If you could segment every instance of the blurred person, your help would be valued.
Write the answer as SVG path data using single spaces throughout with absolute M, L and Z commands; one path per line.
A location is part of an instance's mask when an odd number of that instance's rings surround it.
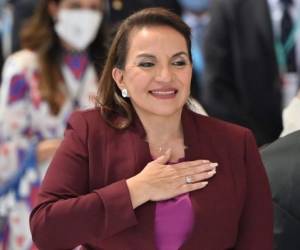
M 4 62 L 7 51 L 6 47 L 7 41 L 7 34 L 10 29 L 11 13 L 7 0 L 0 0 L 0 74 Z M 0 87 L 1 85 L 1 74 L 0 76 Z
M 12 43 L 11 47 L 12 53 L 21 49 L 20 38 L 20 33 L 24 24 L 33 14 L 39 1 L 33 0 L 10 0 L 10 2 L 13 6 L 13 11 L 12 32 L 11 37 L 12 35 Z
M 281 136 L 284 136 L 291 133 L 295 132 L 296 130 L 300 130 L 300 89 L 297 94 L 291 101 L 287 107 L 283 110 L 283 130 L 281 134 Z
M 202 80 L 203 74 L 204 65 L 203 56 L 203 41 L 206 33 L 206 29 L 209 23 L 210 15 L 209 17 L 209 12 L 210 0 L 193 1 L 185 0 L 180 0 L 179 2 L 183 10 L 182 16 L 184 21 L 191 27 L 192 33 L 192 45 L 193 67 L 193 76 L 191 88 L 192 94 L 197 100 L 201 101 L 202 96 L 203 82 L 203 78 Z
M 61 141 L 67 120 L 70 114 L 74 109 L 91 106 L 96 95 L 98 82 L 98 75 L 106 53 L 105 44 L 105 8 L 103 0 L 42 0 L 33 16 L 22 31 L 22 44 L 24 49 L 11 55 L 6 61 L 3 69 L 0 101 L 0 187 L 4 186 L 17 176 L 22 165 L 32 144 L 36 145 L 35 152 L 38 169 L 38 179 L 42 178 L 50 160 Z M 28 217 L 32 200 L 29 193 L 27 198 L 31 201 L 19 202 L 9 209 L 8 221 L 20 221 L 14 224 L 9 222 L 8 249 L 26 249 L 31 243 L 28 221 Z M 19 238 L 23 239 L 19 245 Z
M 300 85 L 300 80 L 299 76 L 300 70 L 300 34 L 299 30 L 300 20 L 300 0 L 267 0 L 269 8 L 274 36 L 274 44 L 280 75 L 282 82 L 282 97 L 283 107 L 286 107 L 293 97 L 296 95 Z
M 210 10 L 211 17 L 207 32 L 206 41 L 204 47 L 205 68 L 204 71 L 204 87 L 203 104 L 209 115 L 213 116 L 248 127 L 253 131 L 259 145 L 271 142 L 278 138 L 282 130 L 282 118 L 281 85 L 274 46 L 274 35 L 271 22 L 269 6 L 267 0 L 214 0 Z
M 261 155 L 268 174 L 272 192 L 274 215 L 274 250 L 296 250 L 300 249 L 300 241 L 299 237 L 300 231 L 300 191 L 299 187 L 300 177 L 300 130 L 299 130 L 279 139 L 261 150 Z
M 100 81 L 96 108 L 75 112 L 69 119 L 64 139 L 56 153 L 44 179 L 39 195 L 38 204 L 32 212 L 30 220 L 33 239 L 39 249 L 71 249 L 79 245 L 89 249 L 141 249 L 146 250 L 179 249 L 257 249 L 272 250 L 272 208 L 270 191 L 262 163 L 253 136 L 249 130 L 244 128 L 195 113 L 189 109 L 188 103 L 192 73 L 192 63 L 190 29 L 177 15 L 162 8 L 149 8 L 136 13 L 126 19 L 119 28 L 111 46 Z
M 185 22 L 191 27 L 192 37 L 192 46 L 193 68 L 193 76 L 191 88 L 192 95 L 198 100 L 201 101 L 202 96 L 203 80 L 202 78 L 204 65 L 203 58 L 203 41 L 206 33 L 206 29 L 209 23 L 210 16 L 209 15 L 210 0 L 201 0 L 197 1 L 189 0 L 178 0 L 179 4 L 181 5 L 182 11 L 182 17 Z
M 19 34 L 22 27 L 28 18 L 32 16 L 34 10 L 37 3 L 37 0 L 2 0 L 0 3 L 0 72 L 2 72 L 2 67 L 5 59 L 12 53 L 20 49 L 20 39 Z M 0 85 L 1 83 L 1 73 L 0 75 Z

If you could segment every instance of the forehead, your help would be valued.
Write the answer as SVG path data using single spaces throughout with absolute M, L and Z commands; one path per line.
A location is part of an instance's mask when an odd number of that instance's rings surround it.
M 188 51 L 187 44 L 185 39 L 183 35 L 173 28 L 168 26 L 145 26 L 147 27 L 135 28 L 130 32 L 128 42 L 128 56 L 134 56 L 140 53 L 162 54 L 166 54 L 171 56 L 176 53 L 183 51 L 187 53 Z

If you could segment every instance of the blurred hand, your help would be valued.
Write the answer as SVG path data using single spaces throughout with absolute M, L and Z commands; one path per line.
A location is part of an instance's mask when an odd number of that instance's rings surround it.
M 159 201 L 169 199 L 177 196 L 181 194 L 204 188 L 208 183 L 208 179 L 215 175 L 216 171 L 217 163 L 212 163 L 207 160 L 188 161 L 170 165 L 166 164 L 170 158 L 171 152 L 169 149 L 166 153 L 155 160 L 147 164 L 145 168 L 137 175 L 127 180 L 127 183 L 131 197 L 133 206 L 134 208 L 150 200 L 153 201 Z
M 62 140 L 60 139 L 49 139 L 40 142 L 37 147 L 37 158 L 39 163 L 44 162 L 42 161 L 48 160 L 53 157 L 54 154 L 56 150 L 60 144 Z
M 299 98 L 300 100 L 300 89 L 297 94 L 297 98 Z

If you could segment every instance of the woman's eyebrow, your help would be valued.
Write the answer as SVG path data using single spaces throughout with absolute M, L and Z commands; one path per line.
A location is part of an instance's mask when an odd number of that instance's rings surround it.
M 157 57 L 153 55 L 148 53 L 142 53 L 138 55 L 137 54 L 137 58 L 147 58 L 154 59 Z M 182 51 L 181 51 L 177 53 L 176 53 L 171 57 L 173 58 L 179 56 L 187 56 L 188 58 L 188 54 L 186 52 Z
M 180 52 L 179 52 L 175 54 L 172 56 L 173 58 L 179 56 L 183 55 L 188 57 L 188 54 L 186 52 L 182 51 Z
M 155 59 L 156 57 L 154 55 L 146 53 L 142 53 L 140 54 L 136 57 L 141 58 L 146 58 L 144 57 L 149 58 Z

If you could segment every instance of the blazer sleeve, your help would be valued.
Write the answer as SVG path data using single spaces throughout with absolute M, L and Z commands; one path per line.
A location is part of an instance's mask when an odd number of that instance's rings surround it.
M 236 248 L 236 250 L 256 250 L 260 249 L 267 250 L 272 250 L 273 232 L 272 233 L 273 225 L 273 214 L 271 193 L 267 176 L 258 151 L 256 145 L 254 137 L 249 131 L 246 134 L 245 146 L 246 188 L 246 195 L 240 220 L 239 231 Z
M 137 224 L 128 189 L 125 180 L 121 180 L 96 190 L 89 191 L 89 170 L 88 125 L 84 117 L 80 112 L 76 112 L 70 118 L 66 128 L 64 140 L 58 149 L 49 168 L 42 184 L 38 199 L 38 204 L 31 213 L 30 220 L 30 224 L 33 240 L 39 249 L 71 249 L 82 244 L 89 244 L 96 245 L 100 241 L 127 228 Z M 99 161 L 99 167 L 101 167 L 101 158 Z

